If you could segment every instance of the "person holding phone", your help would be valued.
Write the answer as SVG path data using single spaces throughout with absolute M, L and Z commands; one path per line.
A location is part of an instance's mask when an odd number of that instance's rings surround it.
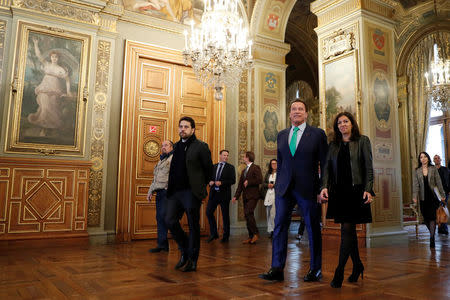
M 277 159 L 271 159 L 268 166 L 268 170 L 265 176 L 263 184 L 263 191 L 262 195 L 264 199 L 264 204 L 266 208 L 267 220 L 267 231 L 269 234 L 269 238 L 273 237 L 274 224 L 275 214 L 275 188 L 274 190 L 276 178 L 277 164 Z
M 353 271 L 347 281 L 356 282 L 359 277 L 363 278 L 364 267 L 359 255 L 356 224 L 372 222 L 370 203 L 373 201 L 373 169 L 371 143 L 368 137 L 360 134 L 358 125 L 352 114 L 348 112 L 341 112 L 335 117 L 333 129 L 334 136 L 329 146 L 325 167 L 320 198 L 324 202 L 328 201 L 327 218 L 334 218 L 335 223 L 341 223 L 341 241 L 339 255 L 339 262 L 330 285 L 334 288 L 341 288 L 343 280 L 345 265 L 350 255 L 353 263 Z

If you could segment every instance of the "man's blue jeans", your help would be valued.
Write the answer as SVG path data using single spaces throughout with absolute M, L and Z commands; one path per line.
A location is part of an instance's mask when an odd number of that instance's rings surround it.
M 161 189 L 156 191 L 156 209 L 157 231 L 157 242 L 159 248 L 169 249 L 169 245 L 167 237 L 168 230 L 165 223 L 166 207 L 167 207 L 166 203 L 167 201 L 166 197 L 167 189 Z

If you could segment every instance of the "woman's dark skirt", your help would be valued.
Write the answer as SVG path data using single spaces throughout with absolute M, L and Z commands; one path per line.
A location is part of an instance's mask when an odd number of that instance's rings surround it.
M 372 221 L 371 209 L 370 204 L 363 204 L 368 199 L 363 199 L 364 189 L 363 185 L 354 185 L 356 186 L 337 187 L 333 187 L 330 189 L 327 213 L 327 218 L 334 219 L 334 223 L 355 223 L 353 224 L 371 223 Z

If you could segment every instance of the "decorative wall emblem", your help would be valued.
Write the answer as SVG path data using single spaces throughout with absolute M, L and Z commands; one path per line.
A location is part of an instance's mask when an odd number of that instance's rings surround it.
M 271 30 L 275 30 L 278 26 L 279 22 L 279 16 L 275 14 L 269 14 L 267 21 L 268 28 Z
M 269 73 L 266 74 L 265 79 L 265 85 L 266 89 L 265 90 L 266 92 L 270 92 L 270 90 L 275 90 L 277 86 L 277 78 L 276 78 L 274 73 L 269 72 Z
M 393 144 L 389 142 L 381 142 L 375 141 L 374 150 L 374 155 L 376 160 L 393 160 Z
M 160 144 L 155 140 L 149 140 L 144 144 L 144 148 L 143 150 L 146 155 L 151 157 L 155 157 L 159 155 L 160 151 Z
M 323 59 L 326 60 L 333 56 L 337 56 L 344 53 L 355 49 L 355 40 L 354 33 L 348 30 L 344 31 L 345 30 L 340 30 L 335 32 L 332 36 L 324 40 L 323 45 Z
M 264 111 L 263 124 L 264 122 L 263 129 L 264 127 L 263 132 L 264 138 L 267 144 L 266 147 L 269 149 L 273 150 L 275 145 L 275 150 L 276 148 L 276 143 L 278 132 L 279 117 L 277 113 L 279 110 L 276 106 L 272 105 L 266 105 Z
M 385 56 L 385 46 L 386 42 L 385 37 L 385 32 L 384 32 L 379 29 L 375 28 L 372 34 L 372 40 L 375 47 L 373 47 L 374 53 L 381 56 Z
M 382 34 L 378 33 L 374 33 L 372 37 L 373 39 L 373 41 L 376 47 L 381 50 L 384 46 L 385 42 L 384 37 Z

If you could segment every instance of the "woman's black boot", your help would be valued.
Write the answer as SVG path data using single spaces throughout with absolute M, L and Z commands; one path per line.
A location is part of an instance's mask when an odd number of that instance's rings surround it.
M 330 284 L 331 287 L 336 288 L 340 288 L 342 287 L 342 283 L 344 278 L 344 271 L 343 267 L 342 269 L 338 267 L 335 271 L 334 277 L 333 278 Z

